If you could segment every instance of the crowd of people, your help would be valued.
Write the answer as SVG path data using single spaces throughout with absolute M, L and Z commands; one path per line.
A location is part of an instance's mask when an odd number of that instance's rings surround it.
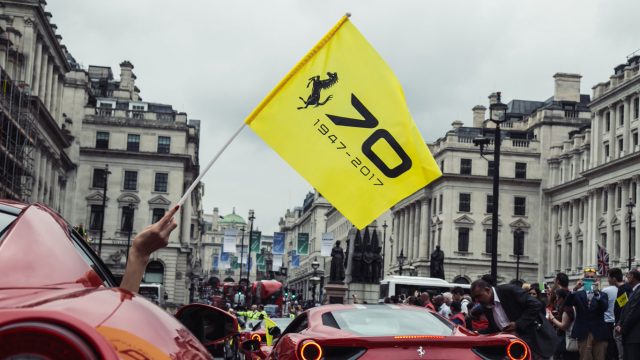
M 640 312 L 637 308 L 640 301 L 640 291 L 636 291 L 640 282 L 640 271 L 633 269 L 624 276 L 620 268 L 609 269 L 606 278 L 606 286 L 602 287 L 596 269 L 586 268 L 583 276 L 571 288 L 568 274 L 558 273 L 551 287 L 541 288 L 539 284 L 527 284 L 517 281 L 502 285 L 495 285 L 489 275 L 472 283 L 469 295 L 462 288 L 457 287 L 448 292 L 432 296 L 427 292 L 416 292 L 409 296 L 403 294 L 386 298 L 384 303 L 401 303 L 428 308 L 459 325 L 482 334 L 503 333 L 512 333 L 526 341 L 530 347 L 534 359 L 568 359 L 607 360 L 640 359 Z

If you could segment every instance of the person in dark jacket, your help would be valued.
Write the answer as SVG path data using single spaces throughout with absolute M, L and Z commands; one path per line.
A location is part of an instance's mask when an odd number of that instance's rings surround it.
M 640 311 L 639 307 L 640 299 L 640 273 L 637 269 L 633 269 L 627 273 L 627 282 L 632 288 L 632 292 L 630 298 L 624 305 L 621 310 L 620 319 L 616 319 L 617 323 L 615 331 L 622 335 L 623 349 L 624 360 L 628 360 L 632 359 L 635 360 L 640 359 Z
M 544 315 L 543 306 L 541 302 L 528 295 L 526 291 L 512 284 L 493 286 L 481 279 L 474 281 L 471 285 L 471 293 L 474 300 L 482 305 L 486 316 L 489 322 L 489 329 L 490 333 L 504 332 L 513 333 L 522 338 L 531 348 L 533 359 L 547 359 L 552 357 L 557 346 L 558 338 L 554 329 Z
M 612 335 L 609 331 L 605 321 L 605 312 L 608 308 L 608 297 L 606 293 L 599 291 L 599 281 L 594 268 L 587 268 L 584 272 L 584 276 L 583 280 L 579 280 L 574 288 L 574 292 L 566 301 L 566 306 L 573 306 L 576 312 L 576 316 L 571 337 L 578 339 L 579 352 L 581 358 L 598 360 L 605 360 L 608 340 Z M 589 287 L 583 286 L 585 284 L 593 284 Z

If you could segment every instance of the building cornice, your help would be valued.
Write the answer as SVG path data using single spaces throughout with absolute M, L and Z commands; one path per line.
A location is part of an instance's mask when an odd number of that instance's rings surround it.
M 622 92 L 626 91 L 635 86 L 640 85 L 640 81 L 639 83 L 636 78 L 632 81 L 628 81 L 603 94 L 599 97 L 590 102 L 588 105 L 590 108 L 600 106 L 608 100 L 612 99 L 615 100 L 611 103 L 617 102 Z
M 190 127 L 186 123 L 164 122 L 153 120 L 142 120 L 123 117 L 100 117 L 97 115 L 85 115 L 83 122 L 85 124 L 102 125 L 118 127 L 124 126 L 134 128 L 141 128 L 164 129 L 176 130 L 188 132 Z
M 35 116 L 39 119 L 38 123 L 41 124 L 48 137 L 50 137 L 58 148 L 63 149 L 69 147 L 71 144 L 67 137 L 41 101 L 39 97 L 34 96 L 30 96 L 29 101 L 31 101 L 33 105 L 32 105 Z
M 612 168 L 624 168 L 629 166 L 627 165 L 636 165 L 640 159 L 640 152 L 635 152 L 630 154 L 598 166 L 594 168 L 589 169 L 582 172 L 581 175 L 589 179 L 608 174 L 611 172 Z
M 450 173 L 446 173 L 439 178 L 426 186 L 432 188 L 444 182 L 455 180 L 467 183 L 471 182 L 480 183 L 485 183 L 492 184 L 493 180 L 493 176 L 467 175 L 456 174 Z M 526 185 L 539 186 L 543 180 L 539 179 L 520 179 L 504 177 L 500 177 L 500 184 L 511 185 Z
M 565 183 L 552 187 L 541 190 L 547 195 L 553 195 L 557 193 L 562 192 L 568 189 L 575 189 L 576 187 L 587 186 L 588 184 L 588 178 L 580 176 L 581 177 Z
M 156 160 L 157 161 L 179 161 L 183 162 L 188 170 L 190 170 L 196 166 L 193 161 L 192 157 L 190 155 L 182 154 L 176 154 L 172 153 L 168 154 L 161 154 L 154 152 L 133 152 L 124 150 L 108 149 L 99 149 L 87 147 L 80 147 L 80 155 L 95 156 L 100 156 L 124 159 Z

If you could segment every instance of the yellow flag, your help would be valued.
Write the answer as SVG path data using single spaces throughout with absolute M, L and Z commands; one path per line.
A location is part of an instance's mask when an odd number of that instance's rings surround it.
M 264 319 L 265 323 L 265 327 L 266 345 L 269 346 L 273 345 L 273 335 L 271 335 L 270 330 L 278 325 L 268 317 Z M 280 329 L 283 330 L 285 329 Z
M 626 292 L 623 292 L 621 295 L 616 298 L 617 304 L 618 302 L 619 307 L 623 307 L 627 304 L 628 300 L 628 297 Z
M 386 63 L 349 20 L 345 15 L 320 41 L 284 78 L 245 120 L 254 131 L 323 195 L 334 206 L 360 230 L 396 203 L 441 176 L 441 172 L 429 151 L 410 114 L 400 84 Z

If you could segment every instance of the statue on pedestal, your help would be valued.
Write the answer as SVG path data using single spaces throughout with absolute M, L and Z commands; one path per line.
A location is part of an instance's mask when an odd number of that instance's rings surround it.
M 372 271 L 372 283 L 379 283 L 380 280 L 382 275 L 382 262 L 383 260 L 381 255 L 381 251 L 382 247 L 378 246 L 375 251 L 373 258 Z
M 444 252 L 441 250 L 439 244 L 432 253 L 430 261 L 430 276 L 434 278 L 439 278 L 444 279 L 444 270 L 443 266 L 444 258 Z
M 344 264 L 344 252 L 340 245 L 339 239 L 335 244 L 336 245 L 332 248 L 331 257 L 330 278 L 330 282 L 335 283 L 342 283 L 345 277 Z

